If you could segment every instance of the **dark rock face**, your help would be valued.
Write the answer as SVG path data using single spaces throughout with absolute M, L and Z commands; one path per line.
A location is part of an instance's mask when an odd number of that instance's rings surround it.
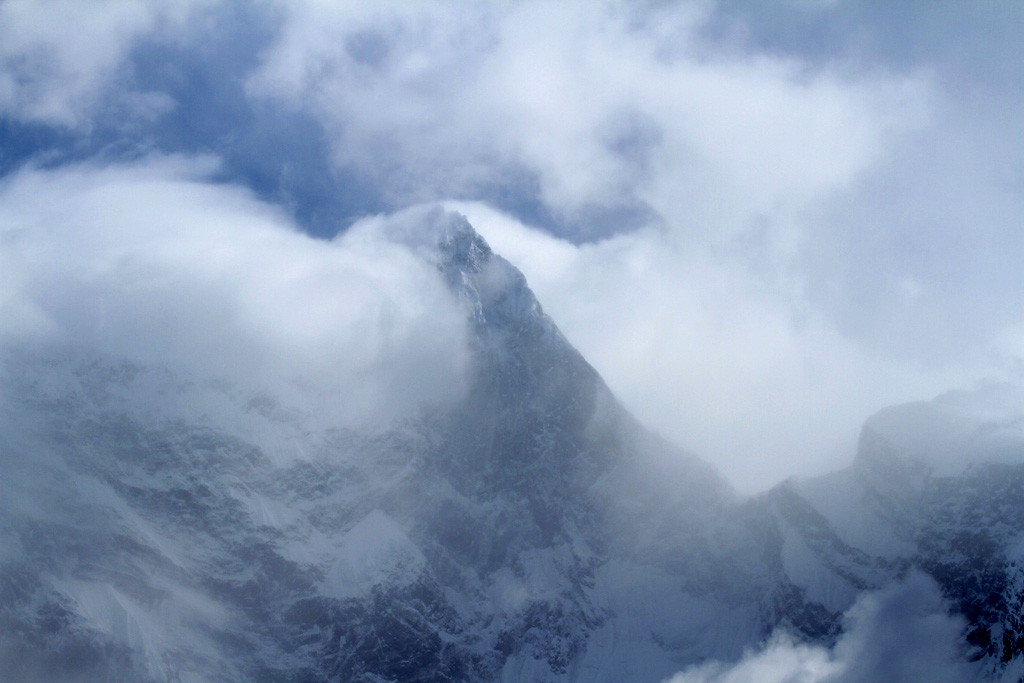
M 917 566 L 936 578 L 954 608 L 969 618 L 975 657 L 993 666 L 1022 655 L 1022 465 L 981 465 L 954 476 L 925 476 L 886 439 L 867 430 L 857 465 L 817 482 L 788 483 L 754 499 L 740 502 L 712 468 L 645 431 L 620 407 L 600 378 L 545 315 L 520 273 L 492 251 L 461 217 L 434 212 L 437 268 L 465 309 L 473 331 L 471 381 L 465 398 L 455 406 L 429 411 L 377 434 L 317 428 L 270 396 L 79 352 L 10 352 L 3 358 L 0 517 L 0 677 L 22 680 L 202 680 L 327 681 L 656 680 L 700 659 L 736 657 L 780 626 L 826 644 L 840 634 L 842 613 L 860 591 L 877 588 Z M 848 528 L 829 500 L 854 500 L 867 526 Z M 892 547 L 863 541 L 881 533 Z

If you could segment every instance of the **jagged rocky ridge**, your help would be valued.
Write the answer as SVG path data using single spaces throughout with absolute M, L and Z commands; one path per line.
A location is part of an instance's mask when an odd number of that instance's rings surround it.
M 899 430 L 908 416 L 883 412 L 866 426 L 855 465 L 829 477 L 787 484 L 742 501 L 708 465 L 647 432 L 624 411 L 595 372 L 546 317 L 523 278 L 459 217 L 435 211 L 421 218 L 438 243 L 426 252 L 467 311 L 471 327 L 471 382 L 463 401 L 372 433 L 320 426 L 276 396 L 75 350 L 6 349 L 3 360 L 0 512 L 0 675 L 11 680 L 516 681 L 652 681 L 706 658 L 733 659 L 781 626 L 815 642 L 832 643 L 841 630 L 840 616 L 861 591 L 882 586 L 916 567 L 935 577 L 952 606 L 970 620 L 963 644 L 980 677 L 993 676 L 1022 655 L 1021 601 L 1024 597 L 1024 453 L 1021 421 L 969 420 L 944 458 L 915 451 L 913 439 Z

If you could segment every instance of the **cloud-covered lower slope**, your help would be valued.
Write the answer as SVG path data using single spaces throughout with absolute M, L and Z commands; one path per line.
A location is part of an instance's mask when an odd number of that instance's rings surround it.
M 969 670 L 964 662 L 960 638 L 965 626 L 963 618 L 951 616 L 935 582 L 924 574 L 914 574 L 904 581 L 876 592 L 864 593 L 844 615 L 845 630 L 833 648 L 798 643 L 782 634 L 772 639 L 763 649 L 749 652 L 741 661 L 733 664 L 714 662 L 693 667 L 673 676 L 667 683 L 878 683 L 910 681 L 934 681 L 938 683 L 961 683 L 971 679 Z

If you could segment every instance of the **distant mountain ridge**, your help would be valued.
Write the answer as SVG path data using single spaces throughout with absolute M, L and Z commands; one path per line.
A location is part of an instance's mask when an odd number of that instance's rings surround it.
M 735 659 L 781 626 L 812 642 L 833 643 L 842 628 L 841 615 L 863 591 L 881 587 L 917 568 L 929 574 L 970 625 L 963 641 L 979 678 L 996 678 L 1024 662 L 1024 403 L 1018 388 L 1004 386 L 883 411 L 866 424 L 854 465 L 824 478 L 788 482 L 758 496 L 742 500 L 708 464 L 649 433 L 620 406 L 599 376 L 544 313 L 520 272 L 491 250 L 463 217 L 435 209 L 414 217 L 421 248 L 464 308 L 471 329 L 469 387 L 458 404 L 419 412 L 376 433 L 323 425 L 281 397 L 205 377 L 188 377 L 77 349 L 7 349 L 2 357 L 0 462 L 0 674 L 13 680 L 512 681 L 657 681 L 705 659 Z

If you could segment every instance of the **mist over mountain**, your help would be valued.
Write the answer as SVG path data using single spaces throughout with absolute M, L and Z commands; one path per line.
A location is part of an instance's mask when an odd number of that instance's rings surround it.
M 377 231 L 398 242 L 415 226 L 413 252 L 429 266 L 467 322 L 465 388 L 460 395 L 373 423 L 346 425 L 324 419 L 315 380 L 285 389 L 231 375 L 145 364 L 76 343 L 5 344 L 3 362 L 3 479 L 2 657 L 4 677 L 18 680 L 603 681 L 698 680 L 727 680 L 724 666 L 774 635 L 773 647 L 809 648 L 803 662 L 822 658 L 833 680 L 876 680 L 880 670 L 901 681 L 936 666 L 949 680 L 1014 679 L 1024 661 L 1020 611 L 1024 525 L 1024 415 L 1021 388 L 1004 385 L 883 411 L 867 422 L 853 466 L 822 478 L 788 482 L 754 497 L 739 497 L 712 467 L 647 431 L 621 407 L 599 376 L 549 320 L 520 273 L 492 250 L 463 217 L 436 209 L 401 215 Z M 885 611 L 923 620 L 904 630 L 889 622 Z M 929 446 L 941 424 L 943 451 Z M 890 635 L 882 652 L 876 648 L 883 627 Z
M 0 0 L 0 679 L 16 681 L 609 681 L 739 682 L 1024 681 L 1022 598 L 1024 416 L 1024 95 L 1023 4 L 1010 2 L 906 3 L 860 0 L 616 2 L 424 0 L 404 3 L 303 0 Z

